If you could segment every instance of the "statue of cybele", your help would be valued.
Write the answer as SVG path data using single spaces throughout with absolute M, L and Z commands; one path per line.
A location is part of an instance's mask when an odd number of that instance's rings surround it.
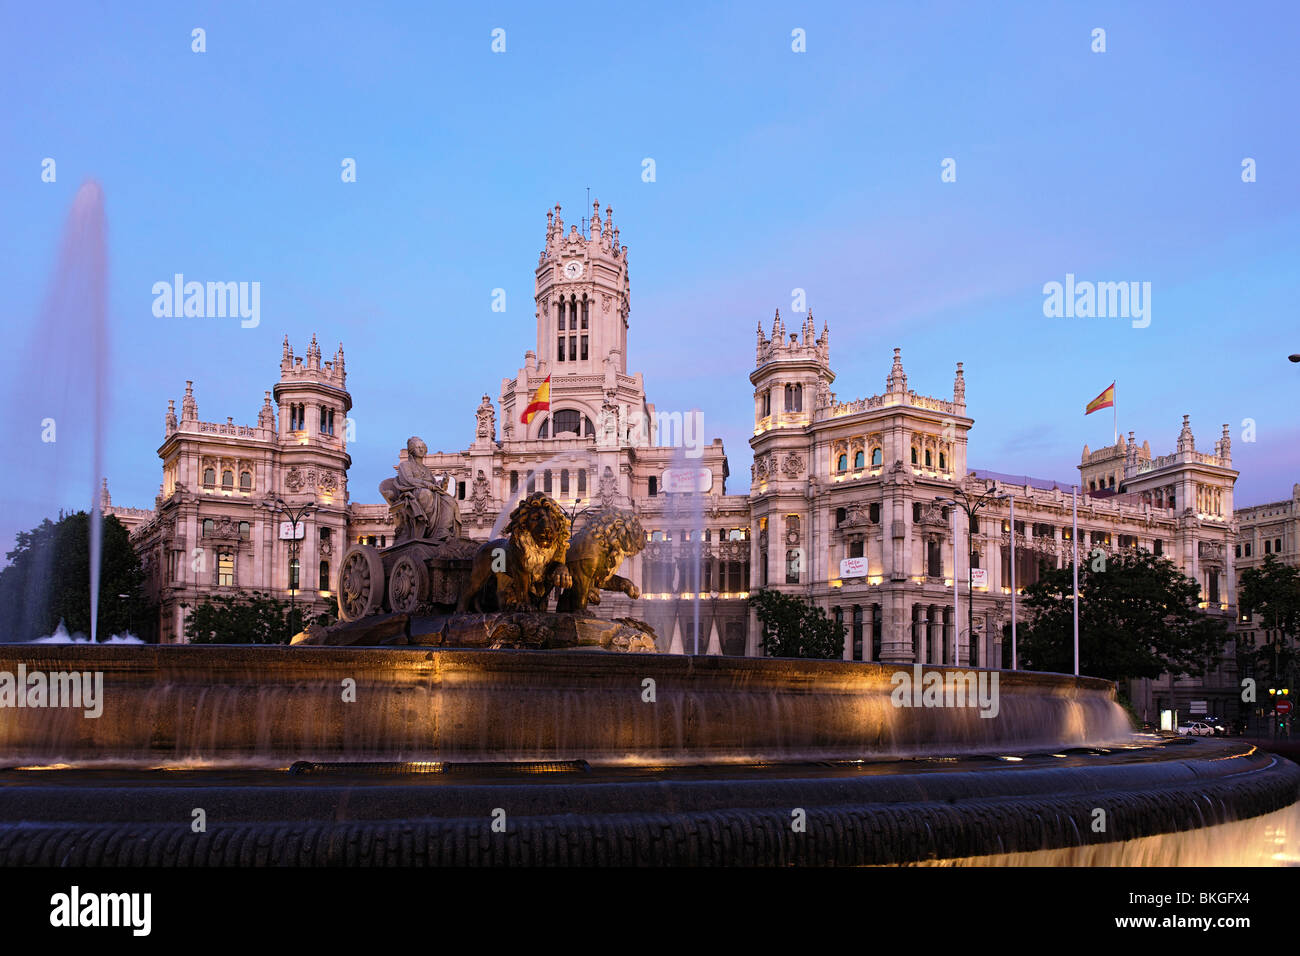
M 423 462 L 428 448 L 421 439 L 413 436 L 407 441 L 407 456 L 395 468 L 397 475 L 380 483 L 379 491 L 388 503 L 395 523 L 395 544 L 411 540 L 424 540 L 439 542 L 461 537 L 461 521 L 456 500 L 440 483 L 434 474 Z

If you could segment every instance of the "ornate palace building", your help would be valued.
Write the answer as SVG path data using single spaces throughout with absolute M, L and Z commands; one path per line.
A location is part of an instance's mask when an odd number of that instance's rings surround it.
M 909 388 L 901 354 L 895 348 L 882 393 L 847 401 L 836 397 L 827 324 L 818 332 L 810 312 L 788 333 L 778 312 L 768 335 L 759 325 L 753 372 L 753 467 L 749 494 L 727 494 L 728 460 L 720 439 L 704 440 L 691 413 L 662 412 L 649 402 L 641 375 L 627 371 L 631 306 L 628 254 L 609 210 L 594 204 L 589 229 L 563 223 L 558 206 L 547 214 L 546 239 L 535 268 L 536 342 L 513 375 L 502 379 L 498 399 L 482 395 L 470 445 L 462 451 L 429 453 L 424 464 L 447 480 L 459 504 L 465 536 L 485 541 L 521 494 L 546 490 L 569 512 L 606 504 L 634 510 L 648 533 L 647 547 L 621 571 L 645 592 L 636 605 L 620 594 L 603 595 L 602 616 L 639 615 L 656 627 L 663 648 L 705 652 L 760 654 L 758 628 L 745 600 L 751 588 L 773 588 L 809 598 L 845 624 L 847 659 L 1010 666 L 1010 543 L 1015 536 L 1018 588 L 1035 581 L 1042 560 L 1059 567 L 1071 559 L 1071 486 L 971 469 L 967 457 L 971 428 L 962 365 L 956 364 L 951 395 L 924 396 Z M 179 419 L 170 403 L 162 446 L 163 484 L 154 511 L 128 514 L 160 613 L 157 638 L 182 641 L 185 610 L 212 595 L 256 589 L 325 609 L 345 540 L 388 544 L 394 531 L 385 504 L 358 504 L 349 498 L 346 420 L 350 409 L 342 347 L 325 363 L 314 338 L 301 359 L 284 343 L 279 380 L 267 394 L 255 425 L 200 421 L 191 383 L 187 383 Z M 1212 452 L 1199 452 L 1186 416 L 1170 453 L 1156 458 L 1130 436 L 1096 452 L 1085 447 L 1077 476 L 1080 550 L 1146 548 L 1169 557 L 1201 586 L 1203 604 L 1217 613 L 1235 615 L 1233 471 L 1226 425 Z M 1202 682 L 1147 682 L 1133 690 L 1136 705 L 1152 713 L 1200 696 L 1236 693 L 1226 665 Z M 990 503 L 968 528 L 965 513 L 938 500 L 992 488 L 1015 497 L 1015 526 L 1005 499 Z M 312 505 L 299 537 L 267 504 Z M 524 414 L 548 382 L 549 408 Z M 960 614 L 953 614 L 953 577 L 960 581 Z M 973 594 L 967 594 L 968 566 L 978 571 Z

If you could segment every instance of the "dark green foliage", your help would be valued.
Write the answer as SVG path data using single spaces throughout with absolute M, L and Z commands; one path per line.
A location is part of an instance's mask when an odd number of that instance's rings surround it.
M 1265 556 L 1263 566 L 1244 569 L 1239 576 L 1241 613 L 1251 613 L 1265 632 L 1265 642 L 1257 647 L 1243 646 L 1240 650 L 1252 666 L 1247 668 L 1267 684 L 1291 683 L 1290 676 L 1295 673 L 1296 658 L 1294 642 L 1300 622 L 1300 569 L 1283 564 L 1273 554 Z
M 263 592 L 254 591 L 237 595 L 220 595 L 195 606 L 186 618 L 185 631 L 188 642 L 198 644 L 285 644 L 308 623 L 327 625 L 337 621 L 337 603 L 332 603 L 330 610 L 308 619 L 303 604 L 294 604 L 291 621 L 290 602 L 278 599 Z
M 758 620 L 762 629 L 761 646 L 766 654 L 771 657 L 834 659 L 842 656 L 846 631 L 844 626 L 828 618 L 824 611 L 799 597 L 768 589 L 764 589 L 750 595 L 747 602 L 756 608 Z
M 91 633 L 89 513 L 81 511 L 66 515 L 61 512 L 57 523 L 46 518 L 35 530 L 18 533 L 15 548 L 7 554 L 10 564 L 0 572 L 0 642 L 27 641 L 53 633 L 61 619 L 70 633 Z M 129 541 L 126 528 L 113 516 L 104 517 L 98 609 L 98 636 L 102 639 L 141 627 L 151 618 L 141 593 L 143 577 L 140 562 Z
M 1219 657 L 1228 638 L 1225 620 L 1199 610 L 1199 587 L 1170 561 L 1144 550 L 1130 550 L 1079 563 L 1080 673 L 1117 681 L 1136 678 L 1154 678 L 1165 673 L 1194 676 L 1202 674 L 1211 660 Z M 1068 564 L 1060 569 L 1044 568 L 1040 580 L 1024 589 L 1024 603 L 1033 617 L 1019 632 L 1021 656 L 1031 670 L 1073 673 L 1073 566 Z

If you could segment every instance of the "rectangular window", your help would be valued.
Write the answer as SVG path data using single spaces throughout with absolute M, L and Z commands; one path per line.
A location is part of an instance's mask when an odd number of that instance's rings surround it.
M 569 336 L 569 358 L 572 362 L 577 360 L 577 336 Z
M 1271 553 L 1271 542 L 1269 539 L 1265 539 L 1264 544 L 1264 554 L 1267 555 Z
M 1161 556 L 1163 553 L 1163 541 L 1157 538 L 1153 543 L 1153 552 L 1155 556 Z
M 565 361 L 565 337 L 559 335 L 557 349 L 557 361 L 561 362 Z
M 1217 604 L 1220 602 L 1218 573 L 1215 571 L 1211 571 L 1208 576 L 1208 602 L 1212 604 Z
M 861 540 L 857 540 L 850 543 L 849 548 L 849 558 L 860 558 L 864 556 L 864 542 Z
M 588 359 L 588 336 L 584 335 L 581 338 L 581 349 L 580 358 L 584 361 Z
M 299 560 L 295 558 L 290 561 L 289 568 L 289 589 L 297 591 L 299 587 Z

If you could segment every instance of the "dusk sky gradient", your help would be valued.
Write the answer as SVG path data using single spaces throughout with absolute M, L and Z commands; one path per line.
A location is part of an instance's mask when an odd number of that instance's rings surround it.
M 285 333 L 300 356 L 314 331 L 328 360 L 343 342 L 356 429 L 348 487 L 354 501 L 373 502 L 408 435 L 420 434 L 432 450 L 457 451 L 471 443 L 480 395 L 494 399 L 536 343 L 532 285 L 548 207 L 561 202 L 567 224 L 585 213 L 586 188 L 613 212 L 630 252 L 631 302 L 628 363 L 661 411 L 703 409 L 706 437 L 725 440 L 734 494 L 748 489 L 755 323 L 770 331 L 774 309 L 797 331 L 790 290 L 804 288 L 819 326 L 827 320 L 840 400 L 881 393 L 896 346 L 915 391 L 950 398 L 956 362 L 965 362 L 972 467 L 1073 482 L 1082 447 L 1112 442 L 1110 410 L 1084 418 L 1083 406 L 1116 379 L 1119 429 L 1169 454 L 1186 413 L 1203 451 L 1231 424 L 1238 507 L 1283 499 L 1300 478 L 1300 366 L 1286 362 L 1300 347 L 1300 136 L 1296 122 L 1300 9 L 1293 3 L 1138 3 L 640 4 L 4 3 L 0 38 L 0 284 L 8 295 L 0 373 L 8 387 L 0 423 L 8 453 L 0 484 L 2 552 L 45 515 L 89 504 L 89 450 L 42 443 L 40 422 L 64 391 L 80 388 L 77 340 L 31 355 L 73 195 L 87 178 L 102 184 L 108 225 L 110 381 L 105 465 L 115 505 L 153 507 L 166 406 L 193 379 L 201 420 L 251 424 L 276 377 Z M 261 282 L 261 326 L 245 330 L 236 319 L 154 318 L 151 287 L 179 272 L 194 280 Z M 1152 283 L 1152 320 L 1044 318 L 1042 286 L 1066 277 Z M 342 158 L 357 159 L 357 183 L 340 182 Z M 206 29 L 207 53 L 190 52 L 192 28 Z M 939 181 L 944 157 L 957 160 L 957 183 Z M 1256 159 L 1258 182 L 1242 183 L 1242 158 Z M 1090 51 L 1092 28 L 1106 29 L 1106 53 Z M 41 182 L 43 158 L 57 160 L 57 183 Z M 792 29 L 806 30 L 807 53 L 791 52 Z M 490 51 L 494 27 L 506 29 L 507 52 Z M 495 287 L 506 289 L 507 312 L 490 310 Z M 657 181 L 641 181 L 644 157 L 655 159 Z M 1254 419 L 1256 442 L 1243 440 L 1243 419 Z

